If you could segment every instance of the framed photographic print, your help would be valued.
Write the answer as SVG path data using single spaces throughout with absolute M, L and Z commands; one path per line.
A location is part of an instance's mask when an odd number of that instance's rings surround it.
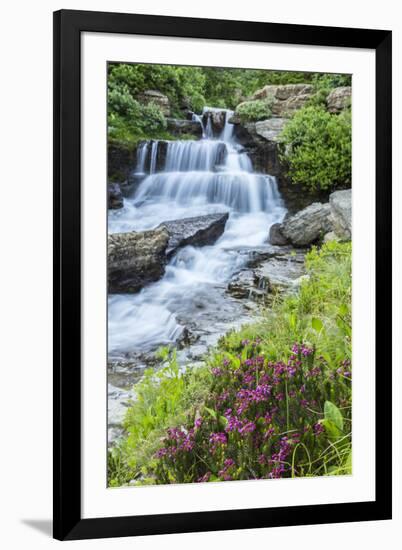
M 54 15 L 54 536 L 61 540 L 384 519 L 391 518 L 391 31 L 386 31 L 61 10 Z

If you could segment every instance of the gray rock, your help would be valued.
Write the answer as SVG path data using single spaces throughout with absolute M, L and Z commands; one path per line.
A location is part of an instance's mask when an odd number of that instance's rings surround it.
M 119 209 L 123 207 L 123 197 L 121 189 L 119 184 L 117 183 L 109 183 L 108 186 L 108 208 L 111 209 Z
M 273 98 L 272 110 L 272 114 L 277 117 L 289 117 L 297 110 L 304 106 L 311 97 L 314 90 L 313 86 L 308 84 L 290 84 L 286 85 L 268 85 L 254 93 L 251 99 L 264 99 Z
M 333 241 L 339 241 L 339 237 L 337 235 L 334 231 L 329 231 L 331 232 L 326 233 L 323 239 L 324 244 L 325 243 Z
M 283 246 L 288 244 L 288 242 L 287 238 L 283 235 L 282 230 L 282 224 L 280 223 L 274 223 L 270 228 L 268 239 L 269 243 L 273 245 L 279 246 Z
M 286 291 L 296 287 L 298 279 L 305 273 L 304 264 L 304 252 L 292 253 L 285 256 L 279 256 L 266 261 L 255 271 L 256 282 L 259 289 L 265 289 L 270 293 L 274 293 Z
M 214 244 L 219 237 L 223 234 L 226 222 L 228 218 L 228 213 L 214 214 L 164 222 L 158 227 L 166 229 L 169 235 L 169 239 L 166 254 L 170 257 L 178 248 L 189 245 L 196 246 L 202 246 Z
M 342 190 L 332 193 L 329 198 L 330 210 L 330 220 L 333 230 L 340 239 L 345 240 L 350 240 L 352 232 L 352 193 L 351 188 L 347 190 Z
M 316 242 L 332 229 L 332 225 L 329 217 L 331 210 L 329 203 L 324 204 L 320 203 L 314 203 L 285 220 L 281 229 L 283 234 L 294 246 L 299 247 L 307 246 Z
M 296 290 L 301 276 L 305 273 L 304 262 L 305 250 L 300 250 L 288 249 L 284 253 L 280 253 L 261 262 L 253 269 L 248 268 L 243 270 L 234 276 L 228 286 L 228 292 L 234 297 L 240 299 L 247 299 L 256 302 L 265 302 L 269 301 L 273 294 L 280 292 Z
M 351 104 L 351 93 L 352 91 L 350 86 L 346 87 L 338 87 L 332 90 L 327 97 L 327 108 L 329 112 L 335 114 L 339 113 Z
M 146 90 L 137 95 L 137 100 L 146 105 L 153 103 L 159 107 L 165 116 L 170 116 L 170 102 L 168 97 L 157 90 Z
M 226 116 L 227 112 L 224 110 L 213 109 L 204 113 L 203 118 L 203 122 L 205 126 L 210 118 L 212 128 L 216 133 L 220 133 L 223 129 L 225 124 Z
M 255 130 L 256 134 L 260 136 L 264 139 L 268 141 L 272 141 L 276 142 L 281 132 L 288 121 L 287 119 L 283 118 L 271 118 L 266 120 L 257 122 L 255 124 Z
M 146 285 L 161 278 L 165 271 L 166 259 L 166 251 L 169 240 L 169 234 L 166 228 L 160 227 L 154 230 L 141 232 L 117 233 L 108 236 L 108 285 L 109 293 L 132 293 L 137 292 Z
M 202 128 L 201 124 L 196 121 L 181 119 L 167 118 L 167 128 L 170 133 L 177 137 L 184 135 L 194 135 L 194 137 L 202 137 Z
M 242 271 L 233 277 L 228 286 L 228 292 L 234 297 L 239 299 L 249 298 L 251 293 L 255 288 L 255 278 L 254 271 L 250 269 Z

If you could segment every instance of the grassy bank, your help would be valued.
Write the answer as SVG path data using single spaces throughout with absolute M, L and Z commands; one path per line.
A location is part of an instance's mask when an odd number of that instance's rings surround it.
M 128 411 L 125 423 L 128 437 L 109 452 L 109 486 L 119 486 L 135 481 L 139 483 L 171 483 L 346 474 L 351 470 L 351 244 L 330 242 L 319 250 L 313 249 L 306 257 L 307 275 L 303 280 L 296 295 L 276 299 L 262 321 L 226 335 L 212 351 L 203 366 L 182 373 L 177 364 L 175 351 L 163 350 L 161 359 L 166 366 L 156 373 L 149 370 L 136 388 L 137 400 Z

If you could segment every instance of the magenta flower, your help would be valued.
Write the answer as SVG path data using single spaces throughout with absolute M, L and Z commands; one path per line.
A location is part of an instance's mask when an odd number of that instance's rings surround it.
M 313 429 L 315 435 L 318 436 L 324 432 L 324 427 L 321 423 L 317 422 L 319 423 L 314 424 Z

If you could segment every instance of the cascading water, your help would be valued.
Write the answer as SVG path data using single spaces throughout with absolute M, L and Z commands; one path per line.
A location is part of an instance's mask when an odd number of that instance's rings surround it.
M 137 161 L 137 174 L 145 171 L 146 159 L 151 147 L 149 174 L 141 183 L 134 196 L 125 200 L 124 208 L 109 213 L 109 232 L 118 232 L 151 229 L 166 221 L 219 212 L 230 212 L 223 236 L 213 245 L 196 248 L 189 246 L 179 250 L 171 260 L 162 279 L 148 286 L 136 295 L 110 295 L 109 300 L 109 353 L 112 358 L 119 358 L 135 352 L 147 353 L 162 345 L 174 343 L 181 337 L 185 326 L 198 329 L 198 334 L 214 332 L 220 334 L 229 328 L 230 322 L 235 322 L 239 316 L 239 307 L 225 292 L 228 281 L 248 260 L 244 250 L 262 245 L 266 241 L 270 225 L 283 219 L 285 212 L 277 187 L 276 180 L 271 176 L 253 173 L 251 160 L 234 138 L 233 127 L 228 121 L 232 113 L 227 110 L 224 127 L 219 136 L 214 137 L 211 119 L 212 109 L 205 109 L 202 117 L 195 119 L 203 125 L 203 139 L 196 141 L 174 141 L 167 144 L 164 170 L 156 172 L 158 156 L 158 142 L 145 143 L 139 151 Z

